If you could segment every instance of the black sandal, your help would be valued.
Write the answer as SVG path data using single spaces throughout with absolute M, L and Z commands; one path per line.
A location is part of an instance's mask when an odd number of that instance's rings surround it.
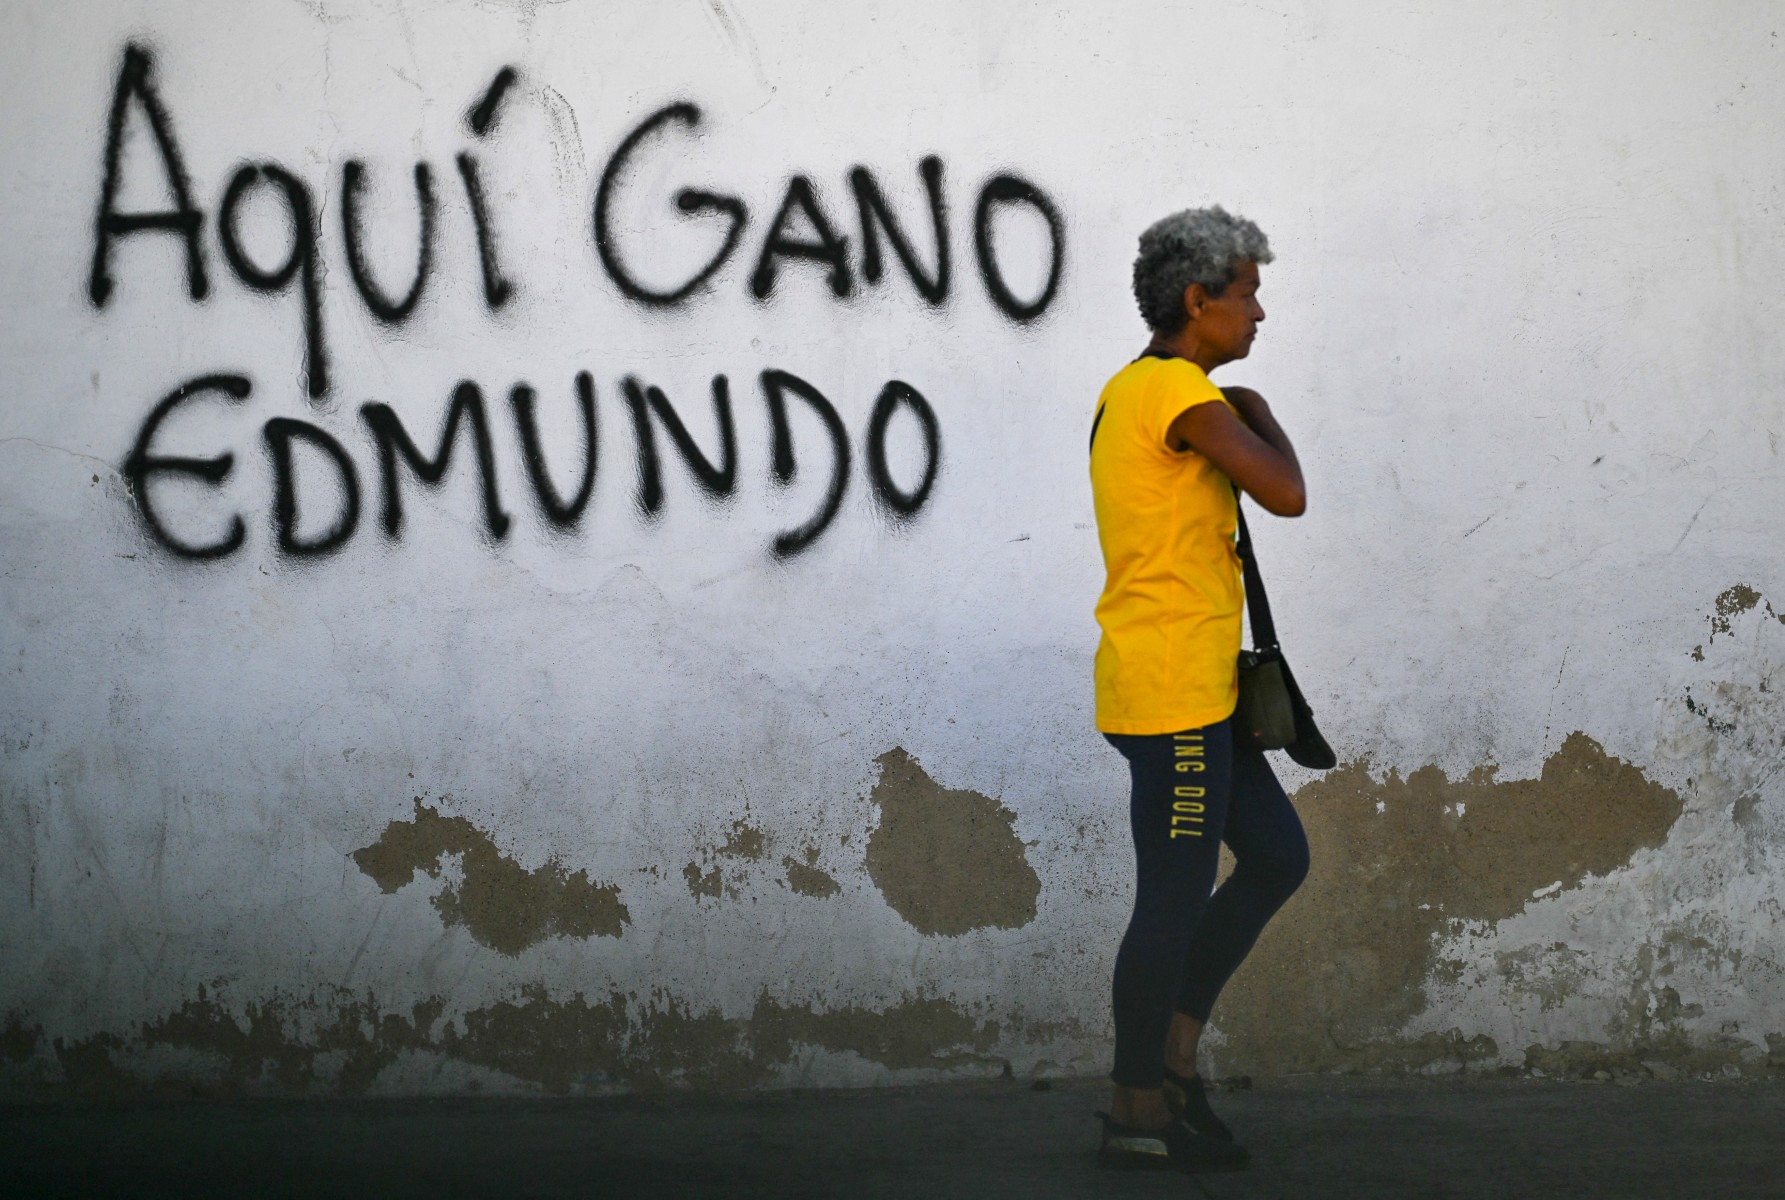
M 1176 1118 L 1183 1121 L 1195 1132 L 1223 1142 L 1234 1143 L 1234 1136 L 1229 1127 L 1214 1114 L 1208 1103 L 1203 1082 L 1199 1075 L 1183 1076 L 1166 1066 L 1161 1089 L 1168 1109 Z
M 1110 1170 L 1148 1170 L 1171 1169 L 1187 1172 L 1237 1170 L 1249 1165 L 1250 1155 L 1243 1147 L 1198 1133 L 1181 1120 L 1175 1120 L 1162 1129 L 1150 1130 L 1118 1124 L 1106 1113 L 1098 1112 L 1104 1126 L 1097 1158 L 1099 1168 Z

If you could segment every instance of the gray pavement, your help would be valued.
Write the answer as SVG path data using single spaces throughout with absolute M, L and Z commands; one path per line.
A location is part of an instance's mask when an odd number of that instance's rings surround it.
M 896 1089 L 592 1100 L 208 1101 L 28 1106 L 0 1108 L 0 1196 L 23 1197 L 509 1197 L 817 1197 L 1232 1198 L 1715 1197 L 1785 1197 L 1785 1080 L 1638 1084 L 1512 1080 L 1372 1081 L 1322 1079 L 1282 1082 L 1213 1097 L 1257 1159 L 1248 1171 L 1208 1176 L 1109 1174 L 1095 1169 L 1093 1109 L 1104 1106 L 1105 1089 L 1085 1082 L 1037 1087 L 1018 1081 Z

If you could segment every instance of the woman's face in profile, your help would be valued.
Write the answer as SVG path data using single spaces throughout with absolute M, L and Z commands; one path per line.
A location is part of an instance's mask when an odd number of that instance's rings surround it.
M 1247 357 L 1257 329 L 1265 314 L 1257 299 L 1260 277 L 1257 263 L 1243 259 L 1235 268 L 1233 279 L 1218 297 L 1210 297 L 1194 284 L 1185 304 L 1190 315 L 1189 329 L 1218 364 Z

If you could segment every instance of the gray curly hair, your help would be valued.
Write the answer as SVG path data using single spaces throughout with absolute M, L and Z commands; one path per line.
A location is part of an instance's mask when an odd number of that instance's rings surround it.
M 1274 260 L 1265 234 L 1252 222 L 1215 207 L 1181 211 L 1159 220 L 1142 233 L 1133 270 L 1133 290 L 1141 314 L 1151 329 L 1162 335 L 1174 335 L 1189 321 L 1183 295 L 1192 283 L 1199 283 L 1211 297 L 1218 296 L 1232 280 L 1238 263 L 1247 259 L 1263 265 Z

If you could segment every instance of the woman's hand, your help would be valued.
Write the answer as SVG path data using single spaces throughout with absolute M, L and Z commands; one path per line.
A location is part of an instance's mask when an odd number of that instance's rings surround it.
M 1256 432 L 1260 430 L 1259 416 L 1270 418 L 1270 409 L 1261 394 L 1252 389 L 1244 387 L 1227 387 L 1221 389 L 1225 397 L 1244 422 Z
M 1282 517 L 1300 516 L 1306 509 L 1305 485 L 1294 449 L 1262 396 L 1251 388 L 1223 388 L 1228 404 L 1205 402 L 1186 410 L 1174 420 L 1168 432 L 1168 445 L 1191 449 L 1204 456 L 1266 510 Z

